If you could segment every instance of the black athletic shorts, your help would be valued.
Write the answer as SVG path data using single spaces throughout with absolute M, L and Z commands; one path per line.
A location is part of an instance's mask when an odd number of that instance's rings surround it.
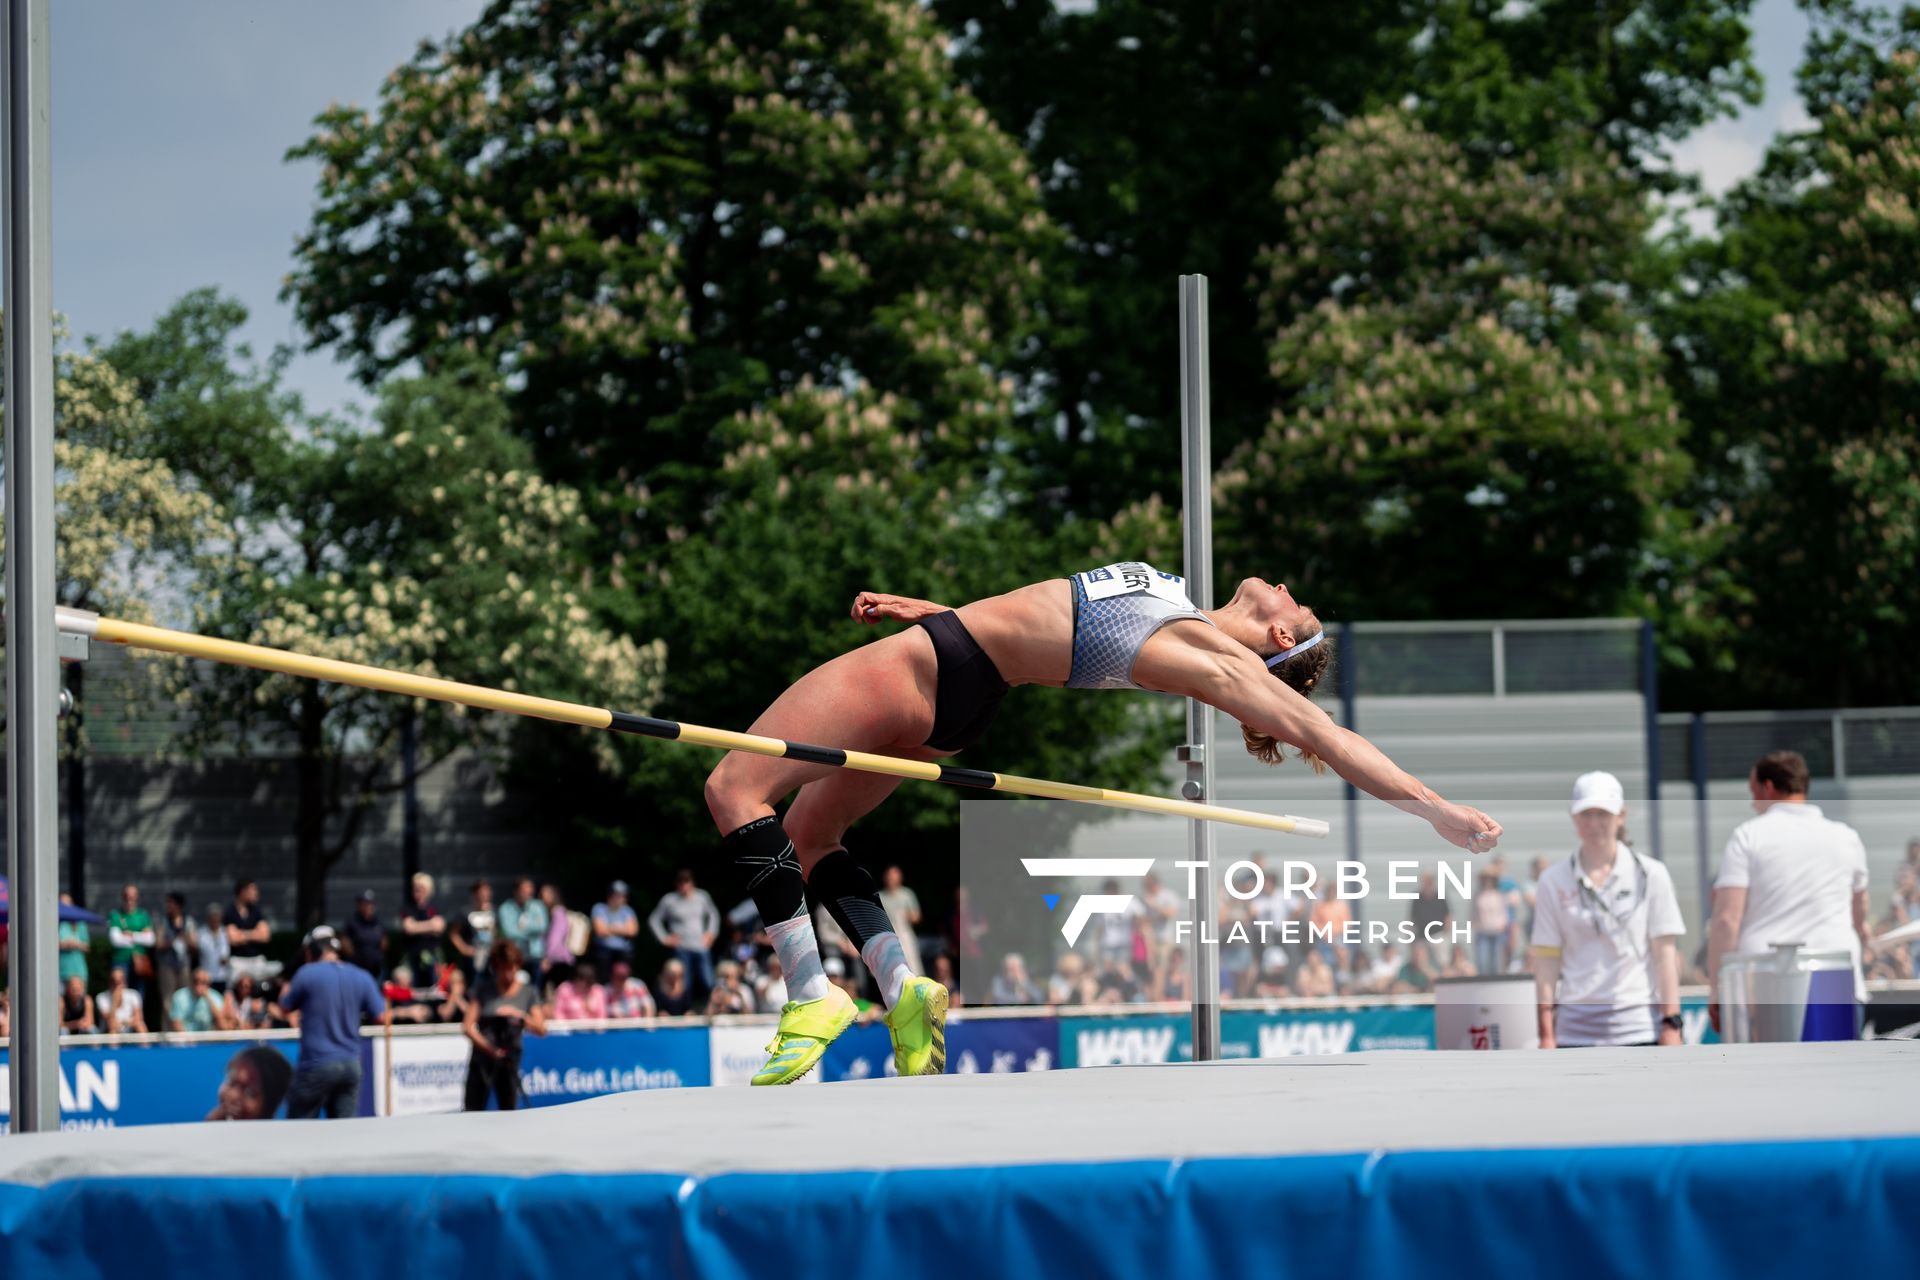
M 925 745 L 939 751 L 960 751 L 976 742 L 989 728 L 1009 687 L 990 658 L 976 642 L 953 611 L 922 618 L 915 624 L 926 629 L 932 640 L 937 658 L 936 708 L 933 726 Z

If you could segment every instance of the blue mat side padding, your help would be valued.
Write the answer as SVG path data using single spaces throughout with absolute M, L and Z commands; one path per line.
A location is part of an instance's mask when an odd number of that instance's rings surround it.
M 1920 1138 L 1638 1148 L 1430 1152 L 800 1174 L 545 1176 L 460 1175 L 285 1178 L 90 1178 L 35 1188 L 0 1184 L 0 1276 L 292 1278 L 555 1276 L 706 1276 L 745 1280 L 790 1273 L 1051 1280 L 1072 1277 L 1423 1275 L 1689 1276 L 1866 1275 L 1910 1267 L 1920 1243 Z

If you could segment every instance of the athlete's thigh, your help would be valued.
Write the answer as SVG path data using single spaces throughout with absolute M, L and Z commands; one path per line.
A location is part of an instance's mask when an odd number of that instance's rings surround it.
M 862 751 L 897 753 L 904 743 L 921 743 L 931 730 L 933 709 L 918 673 L 910 635 L 904 633 L 844 654 L 808 673 L 786 690 L 748 729 L 756 735 Z M 724 782 L 772 805 L 797 787 L 843 772 L 835 767 L 734 752 L 723 763 Z
M 839 846 L 847 827 L 882 804 L 904 780 L 894 776 L 838 768 L 828 775 L 804 784 L 783 819 L 783 826 L 794 843 L 804 870 L 809 870 L 815 860 Z M 923 747 L 895 747 L 885 753 L 920 760 L 933 760 L 952 754 Z

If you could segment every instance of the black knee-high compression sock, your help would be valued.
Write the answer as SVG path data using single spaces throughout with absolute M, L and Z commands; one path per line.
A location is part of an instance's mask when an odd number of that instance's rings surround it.
M 906 964 L 903 949 L 879 899 L 873 878 L 843 848 L 827 854 L 814 865 L 807 883 L 816 903 L 823 906 L 855 945 L 880 986 L 889 1009 L 897 1001 L 902 983 L 913 974 Z
M 790 999 L 801 1002 L 817 1000 L 830 994 L 806 904 L 805 885 L 795 849 L 775 815 L 746 824 L 725 838 L 723 847 L 739 871 L 779 957 Z
M 771 927 L 805 914 L 805 883 L 794 846 L 774 814 L 741 826 L 723 839 L 722 848 L 739 872 L 745 887 L 759 911 L 763 927 Z

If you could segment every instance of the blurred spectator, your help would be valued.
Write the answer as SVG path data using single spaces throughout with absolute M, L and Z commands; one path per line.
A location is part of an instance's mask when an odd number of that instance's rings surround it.
M 99 1027 L 103 1034 L 147 1033 L 147 1029 L 141 996 L 129 986 L 127 971 L 124 966 L 116 965 L 111 969 L 108 989 L 98 994 L 96 1000 Z
M 1476 969 L 1466 947 L 1454 947 L 1446 964 L 1438 976 L 1443 977 L 1469 977 L 1476 976 Z
M 122 890 L 120 905 L 108 914 L 109 938 L 112 947 L 111 964 L 125 971 L 128 986 L 142 994 L 154 976 L 152 952 L 157 940 L 150 913 L 140 905 L 140 892 L 136 885 L 128 884 Z
M 1479 876 L 1477 892 L 1473 901 L 1474 919 L 1473 931 L 1474 965 L 1480 975 L 1496 975 L 1505 972 L 1508 956 L 1507 945 L 1512 918 L 1508 895 L 1499 888 L 1499 875 L 1489 868 Z
M 1116 961 L 1123 961 L 1132 964 L 1136 961 L 1135 949 L 1136 923 L 1144 913 L 1144 908 L 1136 895 L 1123 912 L 1100 915 L 1097 930 L 1097 943 L 1094 954 L 1102 968 Z M 1120 886 L 1117 880 L 1109 879 L 1102 884 L 1102 895 L 1120 896 Z
M 595 980 L 597 975 L 593 964 L 582 962 L 576 966 L 573 975 L 556 989 L 553 996 L 553 1016 L 559 1021 L 604 1021 L 608 1016 L 607 992 Z
M 10 1034 L 10 993 L 5 990 L 0 990 L 0 1038 L 7 1038 Z
M 485 969 L 487 952 L 493 943 L 497 925 L 491 885 L 484 880 L 476 880 L 471 884 L 468 908 L 464 915 L 446 935 L 456 954 L 455 963 L 473 980 Z
M 252 974 L 242 973 L 232 978 L 226 999 L 238 1030 L 264 1030 L 273 1027 L 274 1021 L 267 999 L 260 992 Z
M 1423 942 L 1415 942 L 1409 949 L 1407 957 L 1389 990 L 1394 993 L 1426 993 L 1432 990 L 1434 978 L 1439 975 Z
M 405 964 L 394 968 L 382 987 L 382 993 L 387 1003 L 392 1019 L 397 1022 L 423 1023 L 438 1020 L 435 1005 L 422 999 L 414 984 L 414 974 Z
M 720 926 L 720 914 L 710 895 L 698 888 L 691 870 L 683 867 L 675 874 L 673 890 L 661 898 L 648 918 L 648 924 L 656 939 L 686 965 L 694 999 L 703 1000 L 714 984 L 714 971 L 711 952 Z
M 229 1060 L 226 1076 L 220 1088 L 216 1105 L 206 1121 L 270 1120 L 279 1108 L 292 1079 L 292 1067 L 278 1051 L 268 1046 L 254 1046 L 242 1050 Z
M 259 906 L 259 888 L 253 880 L 243 879 L 236 884 L 233 905 L 226 915 L 226 928 L 230 952 L 228 967 L 231 974 L 248 973 L 257 981 L 279 974 L 282 966 L 266 958 L 267 947 L 271 940 L 271 926 Z
M 546 1022 L 537 987 L 521 966 L 524 959 L 517 944 L 504 938 L 486 950 L 487 964 L 476 985 L 463 1027 L 472 1046 L 463 1108 L 468 1111 L 485 1110 L 490 1093 L 501 1111 L 516 1110 L 520 1099 L 520 1068 L 523 1034 L 529 1030 L 538 1037 L 546 1035 Z
M 569 977 L 578 954 L 575 945 L 573 926 L 580 913 L 569 912 L 558 887 L 550 882 L 541 886 L 540 899 L 547 912 L 548 925 L 542 948 L 541 959 L 542 984 L 548 989 Z M 588 924 L 587 935 L 591 936 L 591 928 Z
M 865 971 L 858 949 L 823 905 L 814 910 L 816 943 L 823 962 L 830 958 L 839 962 L 843 977 L 850 977 L 852 989 L 858 993 L 860 977 Z
M 1174 945 L 1165 953 L 1159 974 L 1154 999 L 1164 1002 L 1185 1002 L 1190 999 L 1191 983 L 1190 966 L 1185 948 Z
M 1436 876 L 1429 872 L 1420 875 L 1418 895 L 1410 905 L 1409 919 L 1415 929 L 1418 942 L 1435 964 L 1442 963 L 1451 949 L 1450 943 L 1451 905 L 1439 892 Z
M 224 925 L 222 909 L 216 904 L 209 904 L 203 926 L 195 932 L 195 966 L 207 970 L 214 990 L 227 991 L 230 979 L 229 961 L 230 945 Z
M 1346 930 L 1353 918 L 1350 903 L 1338 896 L 1336 882 L 1331 876 L 1318 880 L 1318 887 L 1313 891 L 1315 899 L 1309 915 L 1309 936 L 1314 947 L 1319 950 L 1331 968 L 1343 965 L 1348 947 L 1345 938 Z
M 1544 857 L 1535 857 L 1530 864 L 1529 878 L 1521 887 L 1521 901 L 1524 914 L 1520 934 L 1530 940 L 1537 913 L 1538 884 L 1550 860 Z
M 1044 995 L 1029 978 L 1024 959 L 1020 954 L 1010 952 L 1004 957 L 1001 968 L 990 986 L 990 1002 L 996 1005 L 1015 1005 L 1038 1004 L 1044 1002 Z
M 163 1013 L 170 1009 L 173 995 L 187 986 L 195 966 L 197 930 L 188 914 L 184 897 L 178 892 L 167 892 L 164 897 L 163 911 L 157 926 L 157 942 L 154 954 L 159 1008 Z
M 523 876 L 516 880 L 512 897 L 498 909 L 498 936 L 514 943 L 521 951 L 526 968 L 535 975 L 541 972 L 549 921 L 546 905 L 536 897 L 533 879 Z
M 87 993 L 84 977 L 79 975 L 66 977 L 62 989 L 60 1016 L 62 1032 L 68 1034 L 86 1034 L 95 1031 L 94 1006 Z
M 1795 943 L 1809 951 L 1847 951 L 1854 961 L 1856 1000 L 1867 1001 L 1860 961 L 1870 943 L 1868 875 L 1864 845 L 1853 827 L 1825 818 L 1819 806 L 1806 802 L 1810 771 L 1796 751 L 1774 751 L 1762 757 L 1749 773 L 1748 786 L 1756 816 L 1741 824 L 1728 840 L 1714 888 L 1709 936 L 1709 972 L 1716 989 L 1709 1008 L 1714 1027 L 1719 1028 L 1718 979 L 1723 958 L 1730 953 L 1766 954 L 1774 944 Z
M 823 959 L 823 969 L 830 983 L 840 988 L 850 997 L 861 1015 L 868 1015 L 877 1007 L 862 994 L 859 984 L 848 962 L 839 955 L 829 955 Z M 863 1016 L 861 1022 L 870 1020 Z
M 196 968 L 191 971 L 189 985 L 174 992 L 168 1006 L 168 1027 L 175 1033 L 202 1032 L 236 1029 L 236 1022 L 220 993 L 212 990 L 209 975 L 206 970 Z
M 1240 902 L 1229 897 L 1222 906 L 1218 949 L 1222 995 L 1230 997 L 1242 995 L 1250 990 L 1255 980 L 1256 941 L 1259 935 L 1258 921 L 1270 918 L 1262 914 L 1262 903 L 1277 904 L 1279 900 L 1268 894 L 1249 902 Z M 1241 927 L 1245 935 L 1245 941 L 1231 941 L 1236 924 Z
M 58 974 L 63 984 L 73 977 L 79 977 L 85 987 L 89 979 L 88 961 L 91 939 L 88 927 L 83 921 L 60 921 L 57 926 Z M 58 897 L 61 904 L 73 905 L 71 895 L 62 892 Z
M 386 929 L 377 912 L 377 894 L 369 887 L 357 895 L 354 911 L 342 925 L 340 932 L 347 946 L 347 959 L 378 981 L 385 972 L 384 960 Z
M 978 961 L 982 956 L 981 941 L 989 931 L 989 923 L 984 916 L 973 910 L 965 885 L 956 886 L 953 912 L 949 922 L 948 943 L 943 949 L 953 956 L 955 965 L 969 961 Z M 954 990 L 951 984 L 947 984 L 950 991 Z
M 1260 971 L 1252 994 L 1261 999 L 1283 998 L 1292 994 L 1292 989 L 1288 974 L 1289 965 L 1288 954 L 1285 949 L 1277 945 L 1270 945 L 1263 951 Z
M 925 974 L 918 933 L 923 917 L 921 905 L 914 891 L 905 885 L 901 867 L 890 864 L 883 873 L 882 884 L 878 894 L 882 907 L 899 939 L 907 966 L 916 974 Z
M 644 982 L 632 974 L 630 964 L 625 961 L 616 961 L 611 969 L 605 991 L 607 1016 L 611 1018 L 643 1018 L 655 1016 L 656 1011 L 652 995 Z
M 953 955 L 944 951 L 940 954 L 934 957 L 930 976 L 937 982 L 946 987 L 950 994 L 950 1005 L 957 1006 L 963 1003 L 964 996 L 957 978 L 957 973 Z
M 1145 925 L 1143 932 L 1148 945 L 1145 962 L 1157 971 L 1164 971 L 1166 951 L 1173 944 L 1176 921 L 1183 915 L 1184 900 L 1161 881 L 1157 873 L 1149 871 L 1143 882 L 1138 900 Z
M 1398 980 L 1407 960 L 1396 943 L 1389 941 L 1371 965 L 1366 975 L 1365 984 L 1366 989 L 1377 994 L 1388 994 Z
M 1142 994 L 1135 969 L 1131 961 L 1123 956 L 1115 956 L 1104 963 L 1099 975 L 1095 1002 L 1103 1004 L 1122 1003 L 1131 1003 L 1141 998 Z
M 286 1014 L 299 1014 L 300 1050 L 287 1101 L 288 1119 L 345 1118 L 357 1115 L 361 1083 L 360 1028 L 363 1017 L 383 1024 L 390 1021 L 381 991 L 366 971 L 342 962 L 340 940 L 334 929 L 323 925 L 311 931 L 303 942 L 306 959 L 281 993 L 276 1004 Z
M 780 1011 L 787 1001 L 788 993 L 780 960 L 776 952 L 767 957 L 764 974 L 755 981 L 755 988 L 759 1007 L 769 1011 Z
M 681 1016 L 687 1014 L 692 1007 L 691 994 L 688 987 L 684 963 L 676 959 L 670 959 L 662 967 L 654 991 L 656 1005 L 660 1014 L 664 1016 Z
M 1294 992 L 1303 997 L 1316 998 L 1329 997 L 1335 994 L 1336 988 L 1334 973 L 1324 951 L 1317 947 L 1307 949 L 1293 975 Z
M 432 877 L 425 873 L 416 873 L 409 884 L 410 899 L 401 917 L 402 946 L 400 962 L 425 981 L 438 972 L 440 961 L 440 944 L 445 935 L 447 923 L 432 900 L 435 885 Z
M 450 967 L 445 976 L 445 997 L 440 1003 L 436 1013 L 437 1020 L 443 1023 L 464 1023 L 472 1003 L 469 987 L 464 973 L 456 967 Z
M 1072 951 L 1065 951 L 1057 959 L 1054 972 L 1047 981 L 1046 1003 L 1053 1006 L 1072 1005 L 1087 1002 L 1083 999 L 1081 988 L 1086 975 L 1086 967 L 1084 957 Z
M 716 968 L 716 982 L 707 1007 L 708 1015 L 753 1013 L 757 1010 L 753 990 L 744 984 L 742 968 L 738 962 L 730 959 L 721 962 Z
M 628 902 L 629 885 L 623 880 L 615 880 L 610 886 L 606 899 L 592 908 L 591 923 L 593 935 L 592 957 L 596 964 L 610 971 L 612 960 L 624 958 L 631 963 L 639 925 L 637 914 Z

